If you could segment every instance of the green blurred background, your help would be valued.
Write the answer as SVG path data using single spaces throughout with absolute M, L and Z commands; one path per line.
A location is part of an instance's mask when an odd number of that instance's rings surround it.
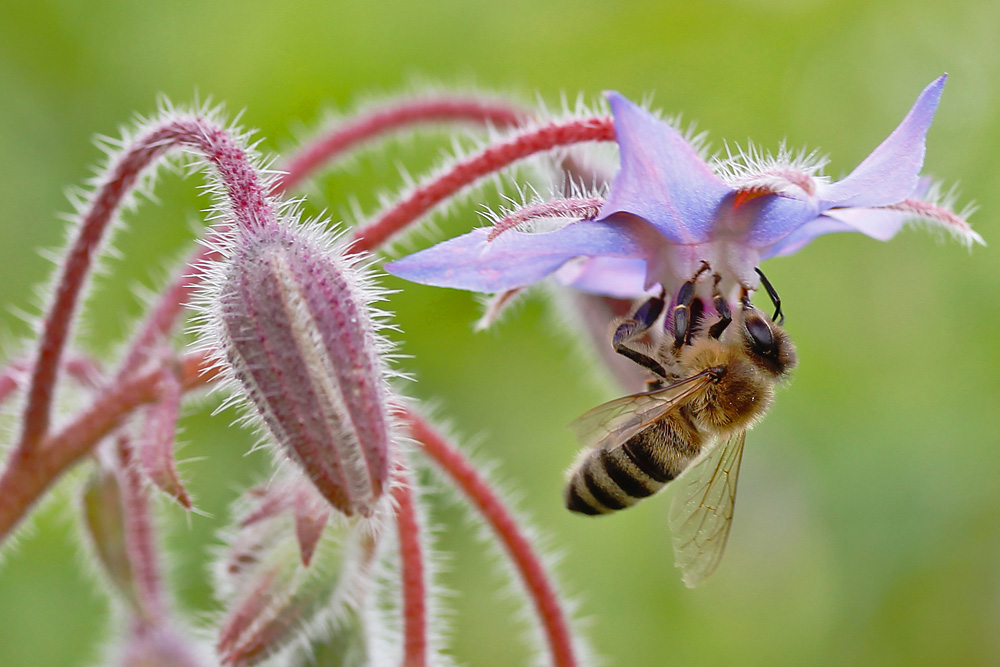
M 597 381 L 538 297 L 491 334 L 471 333 L 479 308 L 470 294 L 410 286 L 394 298 L 413 395 L 431 400 L 516 494 L 538 530 L 562 557 L 557 573 L 587 619 L 593 648 L 611 664 L 682 665 L 1000 664 L 1000 342 L 1000 229 L 995 212 L 1000 210 L 1000 5 L 991 0 L 857 2 L 597 2 L 589 0 L 480 2 L 99 2 L 37 0 L 0 6 L 0 291 L 0 338 L 9 357 L 28 330 L 14 311 L 37 312 L 33 290 L 50 268 L 36 251 L 62 243 L 67 187 L 84 183 L 101 154 L 90 142 L 95 134 L 115 135 L 134 112 L 151 113 L 161 92 L 177 103 L 210 96 L 260 130 L 266 151 L 286 151 L 328 110 L 425 80 L 508 91 L 558 105 L 560 95 L 594 97 L 610 87 L 697 122 L 716 147 L 750 138 L 773 150 L 781 140 L 829 153 L 834 177 L 846 173 L 889 133 L 925 84 L 946 70 L 951 75 L 928 144 L 926 169 L 980 204 L 972 223 L 991 245 L 971 251 L 916 229 L 885 245 L 855 234 L 826 237 L 796 256 L 770 262 L 765 269 L 781 293 L 802 361 L 793 382 L 747 443 L 737 520 L 721 570 L 699 590 L 686 590 L 674 568 L 666 524 L 669 497 L 658 497 L 611 518 L 587 521 L 562 509 L 563 472 L 575 455 L 568 422 L 616 391 Z M 98 662 L 110 613 L 80 555 L 72 507 L 73 483 L 67 480 L 7 553 L 0 571 L 0 665 L 80 665 Z M 193 182 L 168 174 L 116 239 L 121 258 L 108 262 L 80 336 L 99 355 L 109 355 L 141 311 L 134 287 L 157 285 L 190 242 L 204 203 Z M 165 509 L 179 607 L 197 614 L 212 608 L 204 568 L 211 537 L 235 491 L 262 475 L 264 457 L 243 455 L 252 437 L 228 426 L 232 413 L 210 418 L 204 405 L 193 406 L 183 424 L 185 445 L 183 473 L 210 518 Z M 452 503 L 434 500 L 451 606 L 455 659 L 469 665 L 518 665 L 527 661 L 509 594 L 495 592 L 504 577 L 483 575 L 485 561 L 495 561 Z M 397 160 L 416 174 L 434 162 L 445 137 L 432 135 L 356 161 L 308 188 L 309 210 L 346 215 L 353 194 L 366 212 L 401 183 Z M 480 223 L 474 204 L 436 220 L 448 234 Z

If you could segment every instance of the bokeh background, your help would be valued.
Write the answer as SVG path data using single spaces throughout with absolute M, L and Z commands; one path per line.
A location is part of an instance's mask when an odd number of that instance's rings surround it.
M 610 664 L 685 665 L 1000 664 L 1000 256 L 1000 5 L 990 0 L 852 2 L 775 0 L 712 2 L 482 1 L 390 2 L 95 2 L 40 0 L 0 5 L 0 338 L 9 357 L 28 330 L 17 312 L 37 313 L 33 291 L 51 268 L 36 250 L 62 243 L 65 188 L 85 182 L 101 155 L 90 141 L 95 134 L 115 135 L 134 112 L 152 113 L 161 92 L 177 103 L 210 96 L 260 130 L 265 151 L 286 151 L 329 110 L 426 81 L 504 91 L 557 105 L 562 94 L 592 99 L 609 87 L 699 123 L 713 141 L 815 147 L 830 155 L 830 175 L 849 172 L 896 125 L 924 85 L 946 70 L 951 76 L 929 139 L 926 168 L 981 207 L 971 221 L 991 246 L 972 249 L 911 228 L 887 245 L 854 234 L 825 237 L 799 255 L 769 262 L 765 268 L 782 295 L 802 364 L 766 421 L 748 438 L 736 521 L 726 558 L 716 575 L 696 591 L 685 589 L 674 566 L 666 524 L 669 497 L 658 497 L 608 519 L 586 520 L 562 509 L 563 472 L 576 453 L 567 423 L 617 390 L 597 379 L 541 298 L 533 299 L 492 333 L 472 333 L 479 306 L 471 294 L 385 282 L 404 291 L 393 298 L 414 395 L 431 401 L 516 495 L 540 533 L 562 556 L 558 575 L 587 618 L 592 645 Z M 79 556 L 72 477 L 63 482 L 0 564 L 0 665 L 80 665 L 98 662 L 110 610 Z M 135 287 L 156 285 L 190 243 L 206 203 L 193 182 L 168 174 L 114 242 L 120 253 L 97 283 L 80 338 L 96 355 L 110 355 L 141 311 Z M 210 418 L 204 405 L 193 405 L 183 423 L 187 463 L 182 469 L 208 518 L 164 507 L 179 607 L 198 615 L 213 608 L 204 570 L 212 534 L 237 490 L 262 475 L 264 457 L 244 454 L 252 437 L 229 426 L 232 413 Z M 433 506 L 445 562 L 456 660 L 469 665 L 523 665 L 527 654 L 517 638 L 516 606 L 483 564 L 495 560 L 454 505 L 441 498 Z M 371 212 L 378 192 L 400 188 L 399 162 L 416 174 L 435 162 L 448 140 L 433 134 L 354 161 L 308 187 L 309 209 L 347 216 L 350 196 Z M 480 224 L 475 203 L 498 201 L 491 192 L 436 221 L 443 234 Z

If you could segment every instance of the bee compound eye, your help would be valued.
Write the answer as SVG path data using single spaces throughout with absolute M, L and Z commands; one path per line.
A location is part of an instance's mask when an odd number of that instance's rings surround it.
M 757 352 L 766 356 L 773 356 L 777 353 L 774 334 L 769 325 L 762 319 L 758 317 L 747 318 L 745 325 L 747 331 L 750 337 L 750 341 L 752 345 Z

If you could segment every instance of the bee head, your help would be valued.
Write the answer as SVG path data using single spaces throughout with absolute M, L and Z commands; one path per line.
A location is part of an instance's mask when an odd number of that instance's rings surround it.
M 788 336 L 780 326 L 772 321 L 760 311 L 751 305 L 745 304 L 743 310 L 742 336 L 744 348 L 748 356 L 760 370 L 780 380 L 796 365 L 796 355 L 794 346 Z

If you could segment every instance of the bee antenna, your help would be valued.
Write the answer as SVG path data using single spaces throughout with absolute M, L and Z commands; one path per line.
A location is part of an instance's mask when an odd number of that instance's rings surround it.
M 772 320 L 780 325 L 783 324 L 784 316 L 781 310 L 781 300 L 776 290 L 759 267 L 755 267 L 755 271 L 759 276 L 764 287 L 770 299 L 776 310 Z

